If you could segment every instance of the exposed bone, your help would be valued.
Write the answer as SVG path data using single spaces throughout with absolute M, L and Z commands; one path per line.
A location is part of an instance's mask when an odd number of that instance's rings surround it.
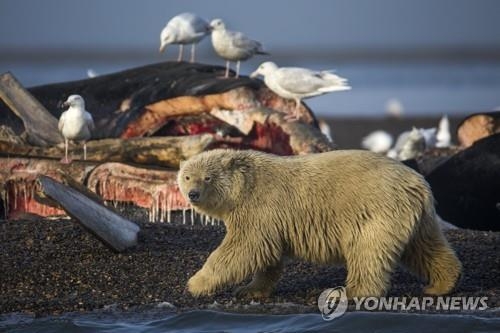
M 286 120 L 283 114 L 266 108 L 257 108 L 252 110 L 240 111 L 232 111 L 215 109 L 210 113 L 214 116 L 239 129 L 243 133 L 250 133 L 249 129 L 255 129 L 256 124 L 264 125 L 267 131 L 258 138 L 263 138 L 267 134 L 272 133 L 271 128 L 279 128 L 289 139 L 288 143 L 292 154 L 303 154 L 327 151 L 334 149 L 336 147 L 331 142 L 324 137 L 318 128 L 299 122 L 290 122 Z M 266 146 L 260 146 L 256 143 L 253 144 L 261 149 L 276 152 L 278 150 L 276 144 L 283 146 L 283 142 L 279 140 L 271 140 L 270 145 Z M 248 141 L 248 136 L 242 142 Z
M 160 220 L 161 206 L 168 205 L 167 201 L 170 196 L 170 210 L 180 210 L 189 208 L 189 206 L 180 193 L 176 181 L 177 172 L 175 171 L 161 169 L 143 168 L 117 163 L 105 163 L 95 168 L 88 176 L 87 187 L 107 200 L 126 202 L 132 202 L 137 206 L 145 208 L 150 211 L 150 221 L 155 222 Z

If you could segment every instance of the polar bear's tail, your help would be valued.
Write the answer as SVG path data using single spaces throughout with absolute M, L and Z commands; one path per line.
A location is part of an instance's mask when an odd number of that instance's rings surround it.
M 415 232 L 404 252 L 401 259 L 404 265 L 417 275 L 429 283 L 424 289 L 424 293 L 431 295 L 441 295 L 446 294 L 452 291 L 461 275 L 461 264 L 457 257 L 442 233 L 437 222 L 433 204 L 432 203 L 426 207 L 431 207 L 428 211 L 424 211 L 423 215 L 420 221 L 416 226 Z

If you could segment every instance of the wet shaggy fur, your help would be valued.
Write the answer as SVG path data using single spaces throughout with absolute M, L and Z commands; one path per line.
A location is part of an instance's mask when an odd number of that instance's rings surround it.
M 187 199 L 191 191 L 199 192 L 199 199 L 191 203 L 198 212 L 223 220 L 226 226 L 227 234 L 218 248 L 211 253 L 203 267 L 188 282 L 188 291 L 195 296 L 211 294 L 220 287 L 239 283 L 253 273 L 253 279 L 249 284 L 237 290 L 237 296 L 264 297 L 271 293 L 280 276 L 284 258 L 293 257 L 320 264 L 344 264 L 347 269 L 346 289 L 349 297 L 385 295 L 389 287 L 391 273 L 399 262 L 428 283 L 423 292 L 433 295 L 447 294 L 452 290 L 460 274 L 461 265 L 442 233 L 436 221 L 433 198 L 428 184 L 419 174 L 398 162 L 370 152 L 352 150 L 288 157 L 281 157 L 254 151 L 212 150 L 198 155 L 183 163 L 178 175 L 178 182 L 182 193 Z

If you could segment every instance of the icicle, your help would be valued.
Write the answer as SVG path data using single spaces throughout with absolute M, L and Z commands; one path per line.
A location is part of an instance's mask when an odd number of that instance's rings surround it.
M 184 207 L 182 210 L 182 224 L 185 225 L 186 223 L 186 210 Z
M 169 214 L 171 207 L 171 195 L 166 190 L 164 193 L 164 199 L 165 199 L 163 203 L 164 210 L 165 220 L 167 223 L 170 223 L 170 212 Z
M 153 203 L 152 207 L 153 213 L 153 221 L 151 222 L 156 223 L 157 221 L 157 202 L 154 197 L 153 199 Z
M 24 211 L 27 212 L 28 210 L 28 197 L 27 184 L 25 183 L 23 183 L 23 189 L 22 187 L 23 192 L 24 204 Z
M 35 196 L 35 193 L 36 183 L 31 186 L 30 187 L 30 198 L 32 201 Z
M 170 223 L 171 223 L 172 216 L 171 216 L 173 204 L 173 197 L 169 192 L 167 202 L 167 222 Z
M 1 196 L 3 204 L 4 212 L 4 219 L 7 220 L 8 212 L 8 194 L 6 189 L 5 189 L 1 191 Z
M 191 215 L 190 213 L 191 217 L 191 225 L 194 225 L 194 210 L 192 206 L 190 208 Z
M 17 191 L 17 186 L 14 182 L 13 184 L 13 191 L 14 205 L 14 209 L 17 209 L 17 195 L 18 189 Z
M 149 222 L 153 222 L 153 218 L 154 206 L 154 201 L 153 199 L 150 207 L 149 210 Z

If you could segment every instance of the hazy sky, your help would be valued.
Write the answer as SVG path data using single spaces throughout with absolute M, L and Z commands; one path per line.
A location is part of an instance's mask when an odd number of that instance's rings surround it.
M 500 48 L 500 1 L 490 0 L 349 0 L 341 1 L 323 0 L 289 1 L 253 0 L 252 1 L 194 0 L 170 1 L 162 0 L 0 0 L 0 50 L 6 51 L 13 48 L 33 49 L 62 48 L 94 48 L 105 50 L 109 48 L 132 49 L 138 50 L 156 48 L 159 43 L 159 33 L 169 18 L 183 11 L 192 11 L 209 20 L 218 17 L 224 19 L 230 28 L 244 32 L 250 36 L 261 41 L 267 50 L 322 48 L 329 50 L 342 50 L 354 48 L 369 49 L 380 49 L 461 47 L 466 48 Z
M 104 74 L 138 66 L 173 59 L 177 57 L 177 46 L 169 47 L 165 55 L 158 52 L 160 32 L 170 18 L 182 12 L 191 11 L 207 19 L 222 18 L 229 29 L 241 31 L 262 43 L 271 56 L 252 58 L 242 64 L 242 74 L 249 74 L 263 61 L 272 60 L 283 66 L 302 66 L 314 69 L 336 69 L 338 74 L 348 78 L 353 90 L 344 93 L 332 94 L 308 100 L 308 104 L 319 114 L 361 114 L 380 115 L 387 100 L 394 98 L 401 100 L 408 112 L 423 113 L 467 113 L 471 111 L 489 110 L 500 105 L 500 0 L 291 0 L 287 1 L 259 0 L 240 1 L 207 0 L 0 0 L 0 72 L 11 71 L 26 86 L 87 78 L 88 69 Z M 224 65 L 224 61 L 216 56 L 207 37 L 201 44 L 197 53 L 197 61 L 217 65 Z

